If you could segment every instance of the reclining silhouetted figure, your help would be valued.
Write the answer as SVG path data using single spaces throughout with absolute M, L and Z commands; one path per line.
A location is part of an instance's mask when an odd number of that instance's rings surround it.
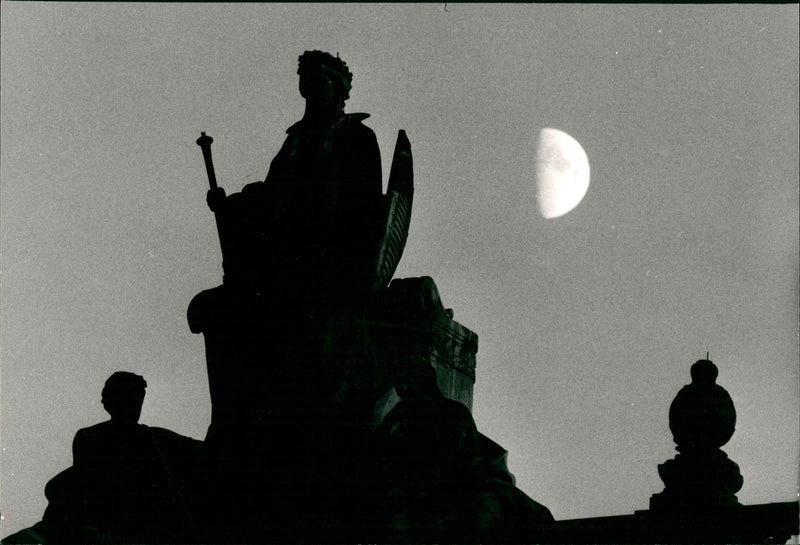
M 374 460 L 370 477 L 373 492 L 364 508 L 378 527 L 370 539 L 388 543 L 526 543 L 545 539 L 546 533 L 554 519 L 546 507 L 536 502 L 515 486 L 515 478 L 506 465 L 507 451 L 478 430 L 469 409 L 461 403 L 444 397 L 439 389 L 434 368 L 420 359 L 407 359 L 404 366 L 395 366 L 389 371 L 399 401 L 385 416 L 376 431 L 372 445 Z
M 145 395 L 146 381 L 140 376 L 127 372 L 115 372 L 106 382 L 102 392 L 102 403 L 111 420 L 77 431 L 73 443 L 73 467 L 84 492 L 81 518 L 86 526 L 99 528 L 121 539 L 140 540 L 152 531 L 162 536 L 166 527 L 175 525 L 174 519 L 182 510 L 180 490 L 176 488 L 172 473 L 177 469 L 170 466 L 170 454 L 184 446 L 186 439 L 164 429 L 152 428 L 138 423 Z
M 102 403 L 111 418 L 107 421 L 79 430 L 73 439 L 73 466 L 62 472 L 48 482 L 45 491 L 49 504 L 40 523 L 6 538 L 3 543 L 158 543 L 194 541 L 196 537 L 189 497 L 197 474 L 201 442 L 162 428 L 151 427 L 138 423 L 145 395 L 146 381 L 139 375 L 123 371 L 113 373 L 107 380 L 102 391 Z

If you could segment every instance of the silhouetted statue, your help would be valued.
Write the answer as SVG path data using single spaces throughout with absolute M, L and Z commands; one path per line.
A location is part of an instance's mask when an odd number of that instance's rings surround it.
M 651 497 L 651 509 L 658 511 L 708 512 L 713 510 L 742 507 L 735 496 L 744 483 L 739 468 L 720 448 L 729 441 L 735 430 L 736 414 L 732 399 L 726 390 L 715 383 L 718 373 L 717 367 L 710 360 L 698 360 L 691 368 L 692 383 L 681 388 L 670 407 L 669 424 L 679 454 L 658 467 L 659 474 L 665 485 L 664 491 Z
M 162 515 L 173 510 L 169 503 L 172 499 L 168 491 L 169 477 L 159 450 L 156 434 L 147 426 L 138 423 L 145 394 L 146 382 L 142 377 L 128 372 L 115 372 L 106 382 L 102 392 L 102 405 L 111 416 L 110 420 L 78 431 L 73 441 L 73 464 L 79 480 L 86 491 L 84 509 L 85 525 L 104 529 L 113 535 L 134 541 L 141 535 L 142 529 L 159 524 Z
M 288 129 L 286 141 L 272 162 L 265 181 L 248 184 L 241 192 L 228 196 L 217 185 L 210 160 L 209 137 L 201 137 L 212 187 L 207 202 L 216 215 L 223 253 L 224 285 L 198 294 L 187 309 L 191 331 L 204 334 L 213 417 L 206 438 L 215 487 L 228 489 L 243 506 L 229 508 L 232 517 L 257 505 L 293 506 L 286 498 L 319 496 L 317 469 L 329 463 L 335 444 L 347 442 L 332 436 L 348 433 L 340 415 L 367 399 L 361 387 L 342 388 L 343 376 L 353 385 L 352 362 L 363 362 L 352 349 L 364 332 L 358 324 L 369 305 L 371 295 L 387 286 L 399 260 L 407 237 L 413 188 L 410 144 L 401 130 L 393 159 L 387 195 L 381 194 L 381 156 L 374 133 L 362 123 L 368 114 L 345 114 L 344 107 L 353 78 L 343 60 L 322 51 L 306 51 L 299 59 L 299 90 L 306 103 L 303 119 Z M 358 391 L 357 403 L 345 398 Z
M 366 539 L 392 543 L 442 542 L 447 543 L 528 543 L 542 539 L 553 520 L 550 510 L 531 499 L 515 486 L 515 479 L 506 466 L 507 451 L 478 431 L 470 411 L 461 403 L 443 397 L 437 385 L 434 369 L 424 359 L 406 360 L 406 365 L 391 367 L 389 375 L 399 399 L 382 420 L 372 440 L 373 455 L 371 481 L 374 488 L 369 507 L 358 510 L 359 515 L 370 513 L 366 519 L 377 523 L 377 531 Z
M 62 472 L 48 482 L 45 491 L 49 504 L 40 523 L 14 537 L 6 538 L 5 543 L 161 543 L 199 540 L 192 501 L 198 477 L 197 464 L 201 454 L 201 442 L 164 429 L 138 424 L 147 383 L 140 375 L 119 371 L 108 378 L 102 391 L 102 404 L 111 417 L 108 421 L 77 431 L 73 441 L 73 466 Z
M 223 236 L 225 284 L 271 290 L 271 297 L 285 297 L 290 305 L 353 305 L 352 297 L 369 290 L 381 225 L 381 158 L 375 134 L 361 122 L 370 115 L 361 113 L 346 114 L 343 109 L 352 84 L 352 75 L 342 59 L 320 51 L 307 51 L 299 59 L 299 90 L 306 103 L 303 118 L 287 130 L 288 137 L 272 161 L 265 181 L 248 184 L 240 193 L 226 198 L 223 188 L 209 190 L 208 204 L 218 215 Z
M 506 451 L 478 432 L 467 406 L 445 398 L 437 385 L 437 373 L 451 383 L 447 393 L 470 403 L 478 336 L 454 322 L 439 300 L 432 278 L 391 282 L 408 234 L 413 192 L 413 173 L 410 146 L 403 130 L 397 138 L 386 196 L 381 193 L 380 155 L 374 133 L 361 123 L 368 115 L 343 113 L 353 78 L 342 59 L 314 50 L 299 57 L 300 92 L 307 102 L 303 119 L 288 129 L 285 143 L 272 161 L 267 177 L 228 197 L 216 184 L 207 135 L 200 137 L 211 187 L 206 200 L 216 215 L 223 255 L 224 285 L 198 294 L 187 309 L 190 330 L 204 334 L 213 416 L 206 438 L 210 497 L 225 499 L 208 505 L 202 519 L 217 518 L 208 540 L 222 542 L 508 541 L 528 541 L 538 527 L 553 520 L 549 512 L 519 491 L 505 465 Z
M 306 51 L 299 59 L 300 92 L 307 102 L 302 120 L 290 127 L 285 142 L 273 160 L 265 181 L 248 184 L 241 192 L 226 197 L 223 188 L 217 188 L 206 135 L 197 142 L 204 146 L 212 188 L 207 195 L 210 208 L 215 211 L 223 252 L 224 285 L 201 293 L 189 304 L 188 317 L 191 330 L 206 336 L 208 370 L 213 409 L 209 438 L 213 441 L 218 431 L 228 429 L 233 435 L 250 434 L 270 418 L 269 413 L 303 410 L 314 412 L 311 406 L 329 403 L 336 393 L 345 358 L 356 333 L 354 323 L 365 312 L 371 294 L 387 286 L 399 260 L 407 236 L 413 187 L 410 146 L 401 130 L 393 159 L 387 196 L 381 193 L 381 158 L 374 132 L 361 123 L 367 114 L 344 114 L 344 105 L 352 85 L 352 76 L 343 60 L 321 51 Z

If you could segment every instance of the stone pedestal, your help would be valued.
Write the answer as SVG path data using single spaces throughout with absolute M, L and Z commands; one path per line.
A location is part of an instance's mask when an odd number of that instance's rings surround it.
M 359 316 L 330 314 L 320 319 L 288 304 L 276 306 L 268 294 L 241 294 L 224 286 L 203 292 L 194 298 L 188 311 L 191 331 L 204 334 L 212 408 L 211 436 L 233 429 L 236 435 L 260 425 L 276 410 L 294 414 L 300 405 L 324 410 L 336 395 L 337 383 L 356 374 L 358 395 L 362 397 L 374 386 L 365 383 L 381 380 L 401 390 L 427 380 L 419 374 L 433 367 L 439 388 L 445 397 L 458 401 L 471 409 L 478 341 L 477 335 L 453 319 L 453 312 L 442 305 L 436 285 L 430 277 L 397 279 L 375 295 L 367 311 Z
M 401 400 L 416 400 L 426 396 L 443 396 L 462 403 L 465 414 L 471 406 L 478 336 L 455 321 L 441 303 L 435 283 L 428 277 L 397 280 L 379 291 L 359 310 L 344 306 L 303 305 L 278 293 L 237 291 L 225 285 L 199 294 L 191 303 L 188 314 L 191 331 L 204 335 L 213 418 L 205 441 L 208 456 L 209 494 L 227 497 L 224 511 L 213 514 L 223 521 L 222 528 L 236 527 L 243 541 L 267 534 L 278 541 L 300 534 L 311 540 L 354 536 L 359 524 L 337 524 L 372 506 L 359 506 L 366 494 L 361 490 L 371 482 L 373 428 L 383 394 L 393 388 Z
M 471 410 L 478 344 L 478 335 L 453 319 L 453 311 L 443 306 L 436 285 L 430 277 L 395 279 L 377 301 L 365 324 L 375 345 L 376 353 L 389 367 L 396 369 L 411 370 L 421 363 L 426 363 L 434 368 L 439 389 L 445 397 L 460 402 Z
M 650 507 L 652 511 L 693 513 L 704 510 L 722 511 L 741 508 L 736 496 L 743 484 L 743 478 L 736 463 L 729 459 L 723 451 L 716 449 L 708 452 L 697 452 L 691 451 L 679 454 L 674 458 L 658 466 L 659 475 L 665 484 L 664 491 L 653 495 L 650 500 Z

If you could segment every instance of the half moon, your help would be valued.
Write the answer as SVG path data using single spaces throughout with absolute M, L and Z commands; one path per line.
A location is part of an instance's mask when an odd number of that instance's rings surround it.
M 540 214 L 547 219 L 559 217 L 573 210 L 581 201 L 588 190 L 590 178 L 590 169 L 587 155 L 580 144 L 573 138 L 564 132 L 553 128 L 545 128 L 540 131 L 536 160 L 537 206 Z

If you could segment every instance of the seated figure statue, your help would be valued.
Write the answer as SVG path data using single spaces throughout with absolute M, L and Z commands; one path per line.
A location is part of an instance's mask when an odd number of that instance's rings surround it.
M 155 538 L 178 537 L 182 534 L 188 521 L 188 507 L 184 493 L 194 463 L 199 455 L 201 443 L 166 429 L 151 427 L 138 423 L 145 394 L 146 382 L 143 377 L 129 372 L 120 371 L 112 374 L 107 380 L 102 391 L 102 403 L 111 418 L 107 421 L 77 431 L 73 441 L 73 467 L 80 489 L 81 519 L 84 526 L 94 527 L 113 540 L 139 542 Z
M 546 507 L 536 502 L 515 486 L 515 479 L 506 465 L 507 451 L 478 430 L 470 411 L 461 403 L 444 397 L 437 385 L 435 371 L 428 363 L 413 358 L 389 369 L 389 378 L 398 396 L 397 401 L 380 423 L 371 442 L 372 462 L 365 473 L 370 487 L 357 511 L 376 524 L 369 539 L 390 543 L 528 543 L 542 540 L 554 518 Z
M 303 118 L 288 129 L 285 142 L 273 160 L 265 180 L 246 185 L 242 191 L 228 196 L 221 187 L 210 190 L 206 200 L 216 215 L 222 245 L 224 285 L 201 292 L 191 302 L 187 315 L 191 332 L 204 333 L 213 419 L 206 440 L 215 452 L 250 436 L 259 445 L 263 436 L 275 445 L 274 427 L 282 420 L 314 420 L 335 397 L 359 316 L 363 316 L 372 293 L 388 285 L 406 242 L 413 189 L 410 144 L 401 130 L 392 163 L 387 196 L 382 193 L 380 152 L 374 132 L 362 123 L 369 114 L 343 113 L 353 78 L 344 61 L 323 51 L 308 51 L 299 57 L 299 90 L 306 103 Z M 240 451 L 231 446 L 232 453 L 218 454 L 241 467 Z
M 102 391 L 102 404 L 110 416 L 109 420 L 77 431 L 73 441 L 73 465 L 52 478 L 46 485 L 45 494 L 49 502 L 41 521 L 33 526 L 4 539 L 2 543 L 181 543 L 199 540 L 192 506 L 203 443 L 163 428 L 151 427 L 138 423 L 145 394 L 146 382 L 144 378 L 133 373 L 120 371 L 112 374 L 106 381 Z
M 227 498 L 225 516 L 231 526 L 247 525 L 240 535 L 244 541 L 261 534 L 264 525 L 275 539 L 307 525 L 305 521 L 290 522 L 300 512 L 322 512 L 320 468 L 329 464 L 333 430 L 338 428 L 338 391 L 358 327 L 373 292 L 388 285 L 404 246 L 410 213 L 411 183 L 410 147 L 404 133 L 399 136 L 389 181 L 389 196 L 382 193 L 380 153 L 375 133 L 362 123 L 369 115 L 343 112 L 353 78 L 343 60 L 321 51 L 306 51 L 299 59 L 299 90 L 306 103 L 303 118 L 288 129 L 286 140 L 272 161 L 265 180 L 246 185 L 241 192 L 228 195 L 220 188 L 210 190 L 206 200 L 215 213 L 222 246 L 224 285 L 200 293 L 192 300 L 187 315 L 191 332 L 204 334 L 212 413 L 206 440 L 212 486 Z
M 352 85 L 352 75 L 342 59 L 320 51 L 307 51 L 299 59 L 299 90 L 306 103 L 303 118 L 289 128 L 284 144 L 272 161 L 265 181 L 248 184 L 240 193 L 226 197 L 223 188 L 210 189 L 207 201 L 217 214 L 223 241 L 225 283 L 269 291 L 272 299 L 285 294 L 291 304 L 335 304 L 368 290 L 379 232 L 382 193 L 380 152 L 374 132 L 361 122 L 370 115 L 362 113 L 344 114 L 344 105 Z

